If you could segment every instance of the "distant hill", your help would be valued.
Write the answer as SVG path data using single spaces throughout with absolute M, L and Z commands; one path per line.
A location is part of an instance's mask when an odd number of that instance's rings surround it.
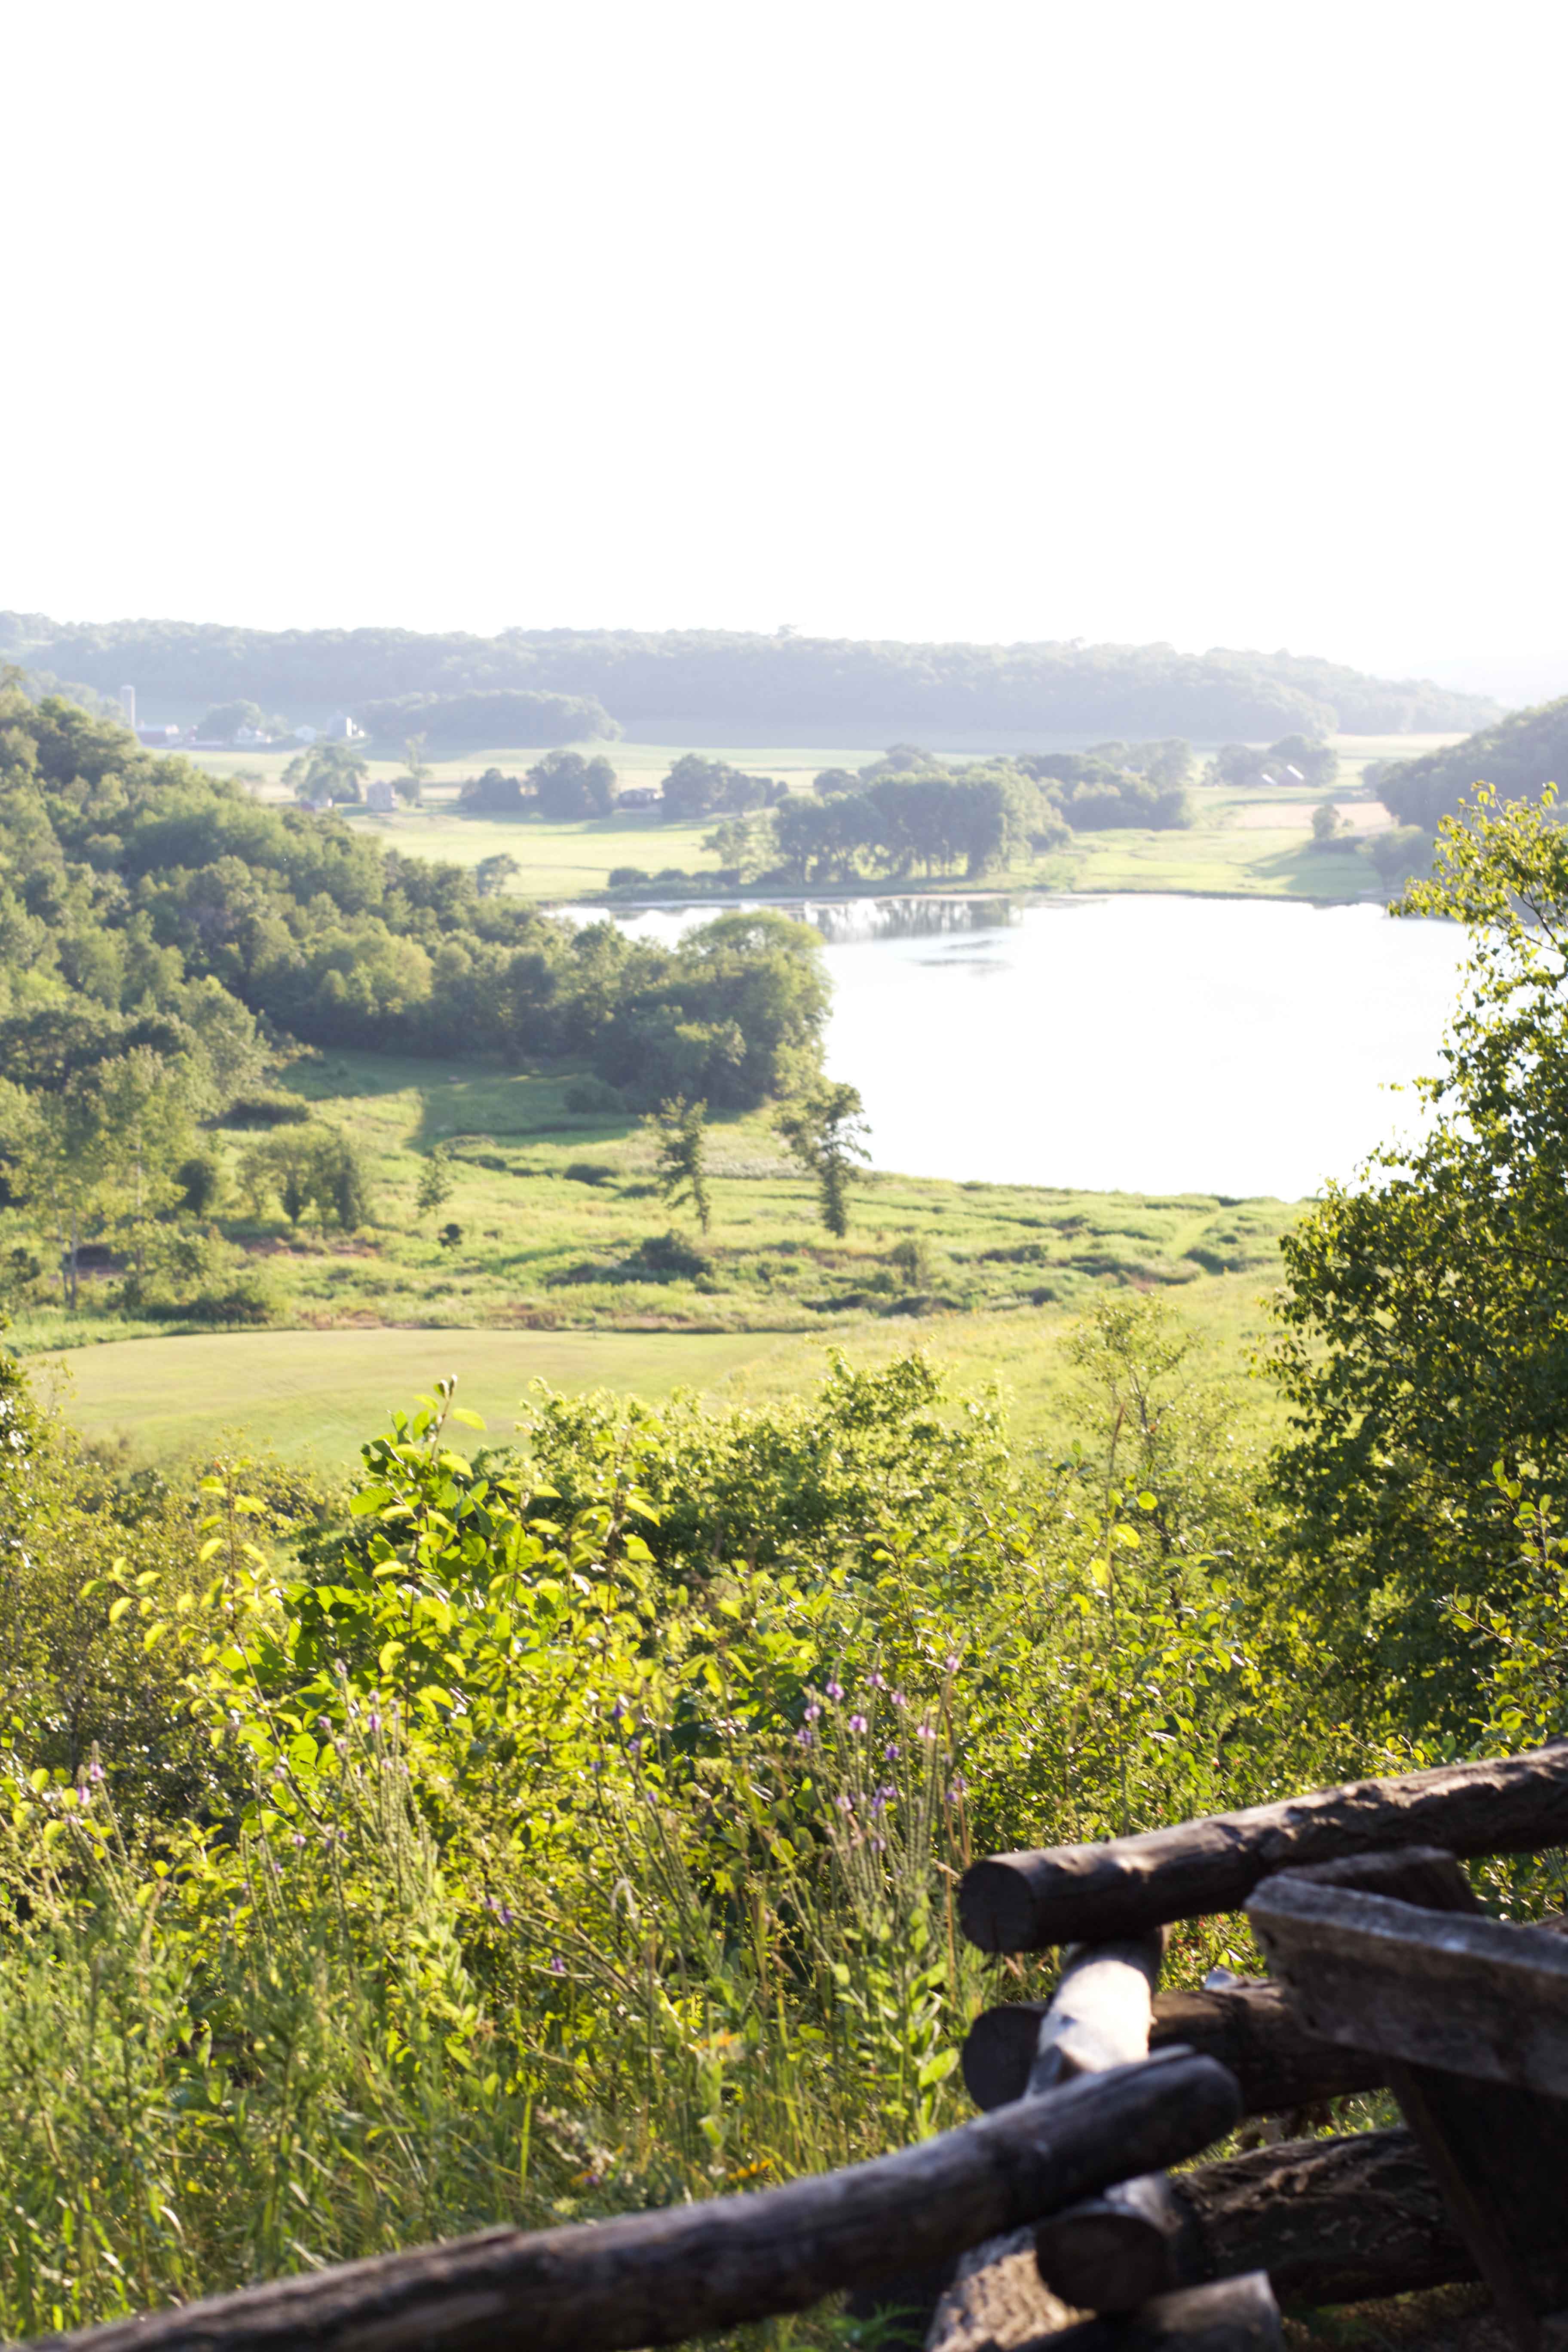
M 416 694 L 356 703 L 354 716 L 373 739 L 396 749 L 416 732 L 423 736 L 426 749 L 437 756 L 490 746 L 542 747 L 591 739 L 611 740 L 621 730 L 596 698 L 512 688 L 442 695 Z
M 1443 816 L 1451 814 L 1478 782 L 1489 782 L 1505 798 L 1535 797 L 1546 782 L 1556 782 L 1568 801 L 1568 697 L 1511 714 L 1448 749 L 1377 768 L 1374 778 L 1382 799 L 1399 821 L 1433 830 Z
M 132 683 L 145 709 L 195 709 L 242 698 L 297 718 L 399 696 L 519 689 L 596 698 L 626 728 L 651 720 L 730 725 L 756 740 L 775 726 L 875 728 L 929 740 L 974 731 L 1267 740 L 1284 733 L 1447 731 L 1486 725 L 1498 705 L 1423 681 L 1389 682 L 1314 657 L 1222 650 L 1187 656 L 1168 646 L 907 644 L 708 631 L 506 631 L 493 637 L 383 628 L 272 632 L 169 620 L 59 625 L 41 614 L 0 614 L 0 657 L 82 679 L 108 694 Z

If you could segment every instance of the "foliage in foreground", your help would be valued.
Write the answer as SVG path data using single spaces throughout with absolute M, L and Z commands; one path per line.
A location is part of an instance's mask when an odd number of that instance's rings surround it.
M 1050 1462 L 1016 1455 L 994 1396 L 952 1402 L 919 1355 L 870 1373 L 837 1362 L 816 1397 L 764 1412 L 540 1397 L 517 1447 L 459 1453 L 464 1415 L 446 1390 L 366 1446 L 354 1491 L 336 1504 L 224 1468 L 193 1499 L 148 1482 L 117 1488 L 38 1414 L 9 1366 L 0 1411 L 0 1695 L 7 1803 L 0 1811 L 0 2328 L 17 2336 L 508 2220 L 534 2224 L 756 2185 L 871 2155 L 956 2118 L 955 2052 L 976 2006 L 1032 1983 L 1021 1963 L 982 1963 L 956 1934 L 954 1885 L 976 1849 L 1102 1836 L 1423 1759 L 1394 1675 L 1373 1699 L 1315 1609 L 1227 1411 L 1166 1310 L 1108 1296 L 1077 1333 L 1080 1442 Z M 1521 1599 L 1451 1601 L 1442 1704 L 1473 1747 L 1524 1746 L 1565 1728 L 1563 1539 L 1555 1506 L 1501 1487 Z M 1220 1920 L 1180 1931 L 1171 1964 L 1178 1978 L 1250 1962 L 1241 1930 Z M 1507 1864 L 1489 1890 L 1501 1906 L 1539 1905 L 1552 1872 Z M 835 2324 L 822 2315 L 772 2335 L 817 2342 Z
M 1519 1511 L 1552 1514 L 1568 1433 L 1568 837 L 1551 803 L 1500 803 L 1484 788 L 1464 821 L 1443 824 L 1435 876 L 1412 884 L 1398 912 L 1463 920 L 1471 937 L 1465 991 L 1444 1045 L 1441 1073 L 1417 1089 L 1431 1119 L 1423 1140 L 1374 1155 L 1363 1182 L 1328 1186 L 1321 1204 L 1282 1239 L 1287 1281 L 1276 1367 L 1296 1415 L 1297 1436 L 1280 1458 L 1277 1483 L 1343 1678 L 1376 1709 L 1394 1687 L 1410 1734 L 1464 1737 L 1471 1689 L 1452 1673 L 1458 1627 L 1476 1635 L 1489 1614 L 1540 1600 L 1540 1542 L 1520 1543 Z
M 766 1415 L 541 1402 L 524 1452 L 464 1457 L 446 1397 L 366 1448 L 363 1476 L 337 1524 L 216 1473 L 202 1499 L 109 1491 L 10 1381 L 1 1499 L 12 1631 L 0 1662 L 9 1738 L 0 2071 L 7 2195 L 0 2203 L 0 2326 L 16 2335 L 512 2217 L 535 2221 L 710 2192 L 876 2153 L 956 2115 L 951 2069 L 983 1980 L 952 1921 L 954 1876 L 976 1843 L 1134 1827 L 1312 1775 L 1321 1759 L 1265 1673 L 1245 1557 L 1259 1539 L 1244 1467 L 1216 1475 L 1215 1432 L 1146 1309 L 1126 1302 L 1085 1336 L 1101 1442 L 1047 1470 L 1015 1463 L 993 1402 L 951 1412 L 920 1358 L 871 1375 L 838 1367 L 817 1399 Z

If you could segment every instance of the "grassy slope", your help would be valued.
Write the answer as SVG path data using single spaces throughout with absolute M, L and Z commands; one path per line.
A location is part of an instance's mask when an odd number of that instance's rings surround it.
M 1371 861 L 1355 846 L 1325 854 L 1309 848 L 1314 793 L 1240 794 L 1199 790 L 1197 824 L 1175 833 L 1122 831 L 1079 835 L 1068 857 L 1055 856 L 1012 870 L 1009 886 L 1100 891 L 1150 889 L 1318 898 L 1352 898 L 1381 894 Z M 456 795 L 461 780 L 493 763 L 512 773 L 526 769 L 539 754 L 503 748 L 434 766 L 426 808 L 386 816 L 357 815 L 353 824 L 411 854 L 471 866 L 500 850 L 515 857 L 522 870 L 510 886 L 521 895 L 542 900 L 600 892 L 616 866 L 700 873 L 717 869 L 718 858 L 701 846 L 709 824 L 665 826 L 652 814 L 634 812 L 598 822 L 563 824 L 463 817 L 456 813 Z M 748 771 L 777 776 L 802 790 L 823 766 L 864 764 L 865 749 L 729 747 L 722 755 Z M 1340 738 L 1342 772 L 1334 797 L 1349 804 L 1362 798 L 1361 772 L 1369 759 L 1413 754 L 1457 738 Z M 657 782 L 682 746 L 619 742 L 606 747 L 625 784 Z M 215 772 L 260 773 L 269 793 L 279 792 L 285 754 L 200 754 Z M 1293 809 L 1297 824 L 1252 828 L 1243 820 L 1253 803 L 1273 814 Z M 372 773 L 394 775 L 397 762 L 373 761 Z
M 670 1280 L 638 1278 L 633 1253 L 673 1223 L 652 1183 L 652 1142 L 635 1122 L 571 1118 L 563 1108 L 563 1078 L 346 1054 L 295 1066 L 292 1084 L 361 1139 L 374 1169 L 376 1224 L 347 1241 L 252 1219 L 233 1185 L 224 1227 L 270 1266 L 287 1328 L 234 1335 L 153 1333 L 113 1310 L 113 1279 L 85 1284 L 88 1306 L 72 1318 L 47 1304 L 18 1317 L 12 1339 L 32 1357 L 68 1348 L 78 1418 L 95 1435 L 124 1434 L 139 1457 L 172 1458 L 238 1426 L 281 1447 L 340 1454 L 394 1402 L 456 1369 L 487 1415 L 508 1413 L 531 1378 L 663 1394 L 678 1383 L 760 1397 L 792 1391 L 819 1376 L 826 1345 L 848 1344 L 858 1358 L 931 1342 L 971 1381 L 996 1372 L 1017 1391 L 1029 1427 L 1049 1419 L 1053 1335 L 1107 1285 L 1130 1284 L 1175 1298 L 1216 1341 L 1233 1342 L 1274 1269 L 1276 1237 L 1295 1213 L 1278 1201 L 1226 1205 L 1207 1194 L 1160 1200 L 879 1175 L 856 1193 L 850 1235 L 835 1244 L 818 1223 L 813 1186 L 782 1156 L 764 1118 L 728 1118 L 712 1129 L 714 1220 L 704 1269 Z M 414 1197 L 426 1149 L 448 1139 L 456 1155 L 454 1196 L 438 1213 L 418 1216 Z M 889 1262 L 893 1247 L 912 1238 L 930 1255 L 917 1288 Z M 251 1138 L 233 1132 L 221 1138 L 231 1171 Z M 451 1248 L 435 1237 L 448 1221 L 463 1230 Z M 584 1183 L 565 1171 L 585 1163 L 602 1181 Z

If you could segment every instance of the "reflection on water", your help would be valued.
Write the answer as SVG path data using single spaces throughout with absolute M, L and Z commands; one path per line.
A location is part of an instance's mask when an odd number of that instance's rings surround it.
M 1375 905 L 1320 908 L 1284 900 L 1217 900 L 1145 895 L 1031 899 L 899 898 L 842 901 L 801 898 L 786 909 L 819 929 L 835 992 L 826 1056 L 831 1074 L 858 1085 L 866 1101 L 877 1163 L 917 1174 L 1082 1188 L 1302 1196 L 1330 1176 L 1348 1177 L 1367 1152 L 1416 1116 L 1410 1097 L 1390 1091 L 1431 1068 L 1462 965 L 1463 934 L 1448 924 L 1390 921 Z M 743 901 L 633 911 L 615 919 L 634 935 L 668 941 Z M 578 919 L 602 919 L 602 908 L 566 909 Z

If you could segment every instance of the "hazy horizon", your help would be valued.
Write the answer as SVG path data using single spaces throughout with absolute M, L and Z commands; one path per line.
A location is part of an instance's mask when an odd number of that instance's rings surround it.
M 1089 15 L 1006 1 L 962 21 L 933 6 L 733 10 L 682 0 L 654 16 L 616 0 L 564 11 L 458 5 L 443 14 L 283 0 L 266 21 L 153 0 L 129 15 L 34 15 L 12 37 L 19 109 L 0 166 L 13 214 L 44 225 L 12 257 L 18 352 L 4 397 L 14 461 L 0 604 L 68 620 L 158 614 L 262 627 L 724 627 L 910 641 L 1048 641 L 1278 648 L 1529 701 L 1568 689 L 1568 638 L 1554 555 L 1568 515 L 1556 447 L 1555 102 L 1568 21 L 1530 0 L 1484 27 L 1457 5 L 1256 8 L 1219 0 L 1173 16 L 1147 0 Z

